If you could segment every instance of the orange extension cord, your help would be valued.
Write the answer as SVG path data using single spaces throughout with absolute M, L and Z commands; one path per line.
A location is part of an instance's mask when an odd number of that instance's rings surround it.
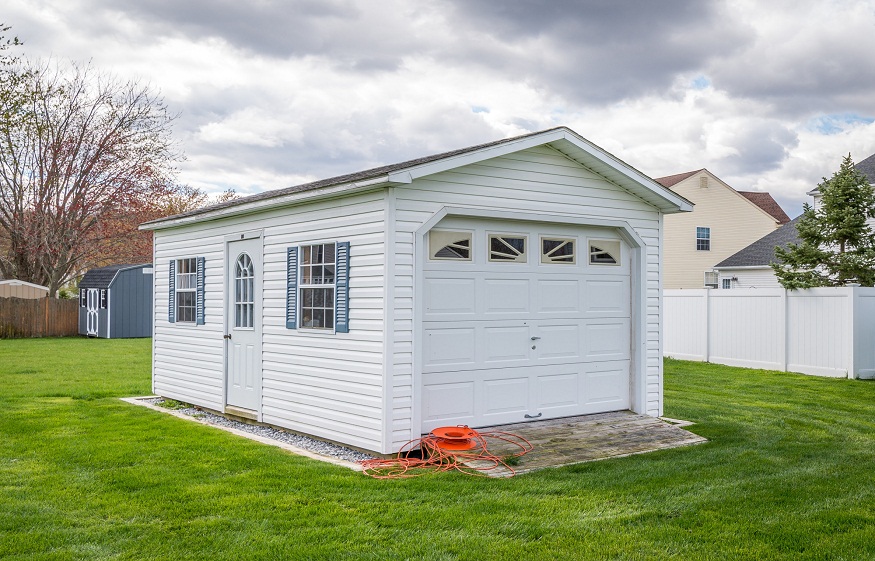
M 521 436 L 506 432 L 494 431 L 481 433 L 464 427 L 470 433 L 471 447 L 466 450 L 446 450 L 446 440 L 432 434 L 406 443 L 395 458 L 365 460 L 360 462 L 363 467 L 363 473 L 378 479 L 392 479 L 411 478 L 429 473 L 456 470 L 467 475 L 478 476 L 489 476 L 494 470 L 503 470 L 494 474 L 501 477 L 511 477 L 516 473 L 507 461 L 512 458 L 517 458 L 534 449 L 531 443 Z M 512 444 L 518 449 L 515 453 L 499 457 L 489 451 L 489 440 L 497 440 Z M 418 458 L 415 453 L 418 449 L 421 453 Z

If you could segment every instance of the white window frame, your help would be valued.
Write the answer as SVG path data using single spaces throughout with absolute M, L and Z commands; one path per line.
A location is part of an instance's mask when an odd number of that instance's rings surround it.
M 449 230 L 433 229 L 428 232 L 428 249 L 429 260 L 434 261 L 447 261 L 468 262 L 473 261 L 474 251 L 474 238 L 473 231 L 461 230 Z M 437 253 L 446 247 L 451 247 L 459 241 L 464 241 L 466 238 L 468 242 L 468 247 L 460 246 L 459 249 L 468 249 L 468 257 L 452 257 L 436 256 Z M 436 239 L 440 237 L 445 239 Z
M 539 239 L 539 244 L 538 249 L 540 256 L 540 263 L 543 265 L 575 265 L 577 262 L 577 258 L 579 251 L 579 240 L 575 237 L 542 235 Z M 573 248 L 572 259 L 569 261 L 554 261 L 544 252 L 543 245 L 545 241 L 552 241 L 571 242 Z
M 175 322 L 179 323 L 196 324 L 197 318 L 197 257 L 189 257 L 176 260 L 174 305 L 175 309 Z M 186 295 L 190 294 L 191 301 L 191 305 L 182 305 L 182 298 L 179 297 L 184 294 Z M 190 311 L 191 319 L 183 319 L 182 310 Z M 190 271 L 182 272 L 183 267 L 183 263 L 190 264 Z
M 703 280 L 703 284 L 705 288 L 718 288 L 719 284 L 718 273 L 715 271 L 704 271 Z
M 298 251 L 298 279 L 297 294 L 298 300 L 297 321 L 299 329 L 316 331 L 322 333 L 334 333 L 336 328 L 337 272 L 337 243 L 332 241 L 312 244 L 302 244 Z M 305 306 L 305 291 L 314 291 L 317 290 L 330 290 L 330 297 L 329 302 L 323 302 L 323 306 Z M 305 282 L 305 270 L 328 266 L 333 267 L 332 283 L 325 282 L 324 268 L 319 282 L 312 282 L 316 277 L 310 274 L 310 282 Z M 305 310 L 310 310 L 315 316 L 315 311 L 320 310 L 324 313 L 330 310 L 332 319 L 330 326 L 325 326 L 324 315 L 322 327 L 313 325 L 313 320 L 305 320 Z M 326 248 L 331 245 L 331 261 L 325 261 L 325 257 L 329 253 L 323 249 L 323 261 L 316 263 L 312 262 L 312 252 L 309 263 L 305 263 L 305 253 L 319 247 Z
M 696 251 L 711 251 L 711 227 L 696 226 Z M 700 238 L 700 230 L 704 230 L 705 236 Z M 700 247 L 700 242 L 702 242 L 702 245 L 707 245 L 707 247 Z
M 622 245 L 618 239 L 588 239 L 587 244 L 589 259 L 589 264 L 595 266 L 620 266 L 622 262 Z M 599 246 L 600 252 L 609 254 L 615 261 L 614 263 L 592 261 L 596 252 L 592 251 L 594 245 Z
M 497 233 L 489 233 L 487 236 L 487 256 L 489 262 L 500 263 L 527 263 L 528 259 L 528 248 L 529 244 L 527 235 L 523 234 Z M 505 238 L 523 239 L 523 248 L 520 254 L 513 256 L 517 248 L 506 247 L 507 251 L 497 252 L 514 258 L 509 259 L 493 258 L 492 243 L 493 239 L 502 239 Z M 506 242 L 501 241 L 505 246 Z
M 730 278 L 723 278 L 725 279 L 721 279 L 721 288 L 724 289 L 731 289 L 732 287 L 732 279 Z

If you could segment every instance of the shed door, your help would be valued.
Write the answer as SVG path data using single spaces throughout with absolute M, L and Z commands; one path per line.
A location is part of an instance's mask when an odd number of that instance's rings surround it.
M 98 336 L 99 322 L 100 294 L 100 289 L 88 289 L 86 299 L 86 332 L 87 336 Z
M 261 308 L 261 259 L 262 251 L 260 238 L 230 242 L 228 246 L 227 282 L 226 301 L 228 331 L 226 335 L 227 343 L 227 404 L 256 412 L 260 410 L 261 400 Z
M 422 371 L 423 433 L 442 425 L 466 424 L 475 427 L 627 409 L 630 403 L 631 305 L 629 250 L 614 230 L 547 225 L 535 226 L 510 223 L 457 221 L 439 223 L 438 244 L 430 247 L 424 273 L 423 348 Z M 591 248 L 611 250 L 618 262 L 610 264 L 610 254 L 596 251 L 591 258 Z M 470 233 L 470 242 L 452 232 Z

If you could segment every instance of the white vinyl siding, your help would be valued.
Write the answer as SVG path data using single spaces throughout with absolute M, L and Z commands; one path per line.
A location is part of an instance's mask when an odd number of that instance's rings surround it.
M 205 288 L 206 324 L 193 333 L 167 321 L 167 314 L 155 314 L 153 381 L 155 393 L 221 411 L 224 406 L 224 332 L 225 318 L 224 281 L 225 237 L 253 230 L 263 230 L 263 279 L 262 421 L 279 426 L 373 450 L 381 450 L 382 432 L 384 236 L 384 193 L 380 191 L 332 200 L 155 232 L 156 286 L 156 310 L 167 310 L 167 267 L 170 259 L 186 257 L 196 252 L 206 257 Z M 289 330 L 285 328 L 286 256 L 287 247 L 332 242 L 339 239 L 350 242 L 350 334 Z
M 570 216 L 622 220 L 628 222 L 645 242 L 646 270 L 641 273 L 646 279 L 646 334 L 642 335 L 646 343 L 646 402 L 641 413 L 662 415 L 661 387 L 662 365 L 660 342 L 660 301 L 659 248 L 661 216 L 653 207 L 569 159 L 557 150 L 541 146 L 420 179 L 408 185 L 394 188 L 396 210 L 395 259 L 395 317 L 393 369 L 391 382 L 393 401 L 391 414 L 392 442 L 395 450 L 419 431 L 412 426 L 414 395 L 412 357 L 413 353 L 414 271 L 413 247 L 416 230 L 444 206 L 451 206 Z M 536 252 L 534 259 L 540 260 L 540 240 L 528 240 Z

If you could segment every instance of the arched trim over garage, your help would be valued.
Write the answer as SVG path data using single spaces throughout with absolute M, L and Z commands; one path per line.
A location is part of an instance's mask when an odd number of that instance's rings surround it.
M 487 209 L 447 206 L 437 212 L 416 231 L 414 246 L 416 272 L 414 322 L 413 416 L 412 421 L 413 432 L 418 432 L 423 423 L 422 402 L 423 358 L 424 276 L 423 272 L 427 258 L 427 233 L 445 217 L 474 218 L 543 223 L 571 226 L 589 226 L 615 229 L 619 236 L 630 247 L 631 324 L 630 404 L 635 412 L 645 412 L 647 407 L 646 358 L 646 245 L 640 236 L 626 221 L 605 219 L 600 217 L 576 215 L 564 215 L 500 211 Z

